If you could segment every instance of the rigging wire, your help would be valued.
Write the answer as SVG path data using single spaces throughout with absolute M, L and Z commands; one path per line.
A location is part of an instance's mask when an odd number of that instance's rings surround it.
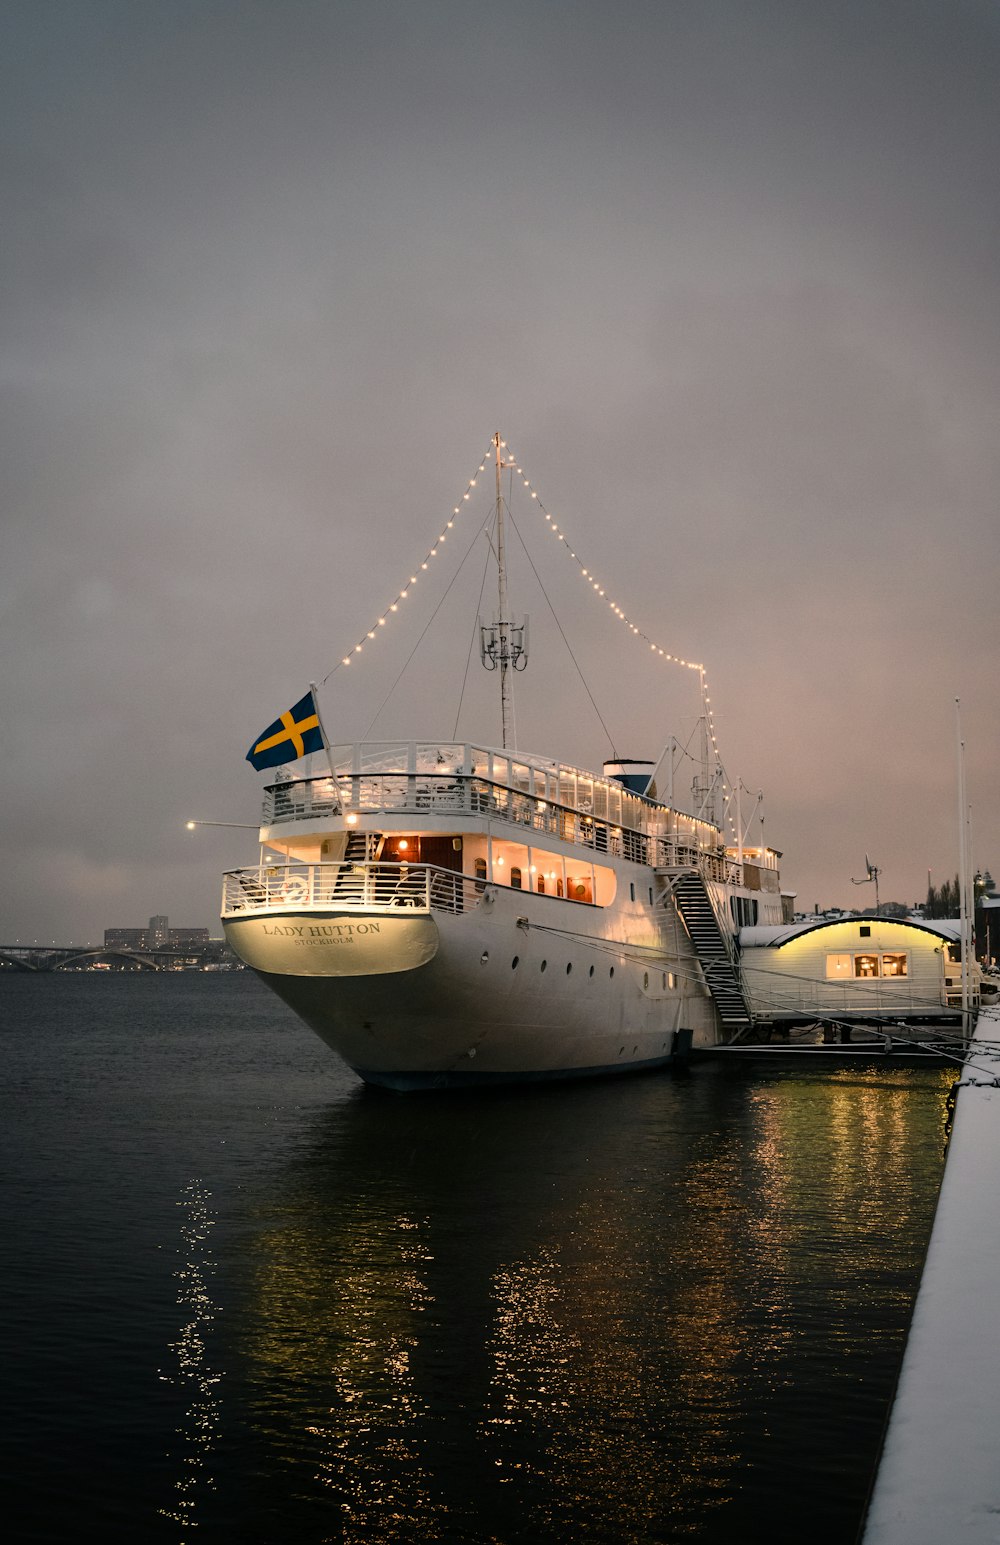
M 361 740 L 366 740 L 416 653 L 462 571 L 484 527 L 480 526 L 474 533 L 473 538 L 452 578 L 394 681 L 386 694 Z
M 480 621 L 480 614 L 493 544 L 485 522 L 481 530 L 485 532 L 487 541 L 487 550 L 483 567 L 483 573 L 463 679 L 459 699 L 452 739 L 457 739 L 459 723 L 476 636 Z
M 618 754 L 613 737 L 600 711 L 550 598 L 526 545 L 508 504 L 507 511 L 510 523 L 518 537 L 519 542 L 537 581 L 565 645 L 611 748 L 614 758 L 618 760 Z

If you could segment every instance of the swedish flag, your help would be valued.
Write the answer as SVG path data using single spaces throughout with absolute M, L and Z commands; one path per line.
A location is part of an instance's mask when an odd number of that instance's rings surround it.
M 258 770 L 264 769 L 299 758 L 310 752 L 323 749 L 324 743 L 314 696 L 311 690 L 289 710 L 266 728 L 247 753 L 246 759 Z

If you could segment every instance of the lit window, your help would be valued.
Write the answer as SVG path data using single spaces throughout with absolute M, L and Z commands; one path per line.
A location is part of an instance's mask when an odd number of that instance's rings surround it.
M 879 956 L 872 954 L 859 954 L 854 957 L 854 977 L 867 979 L 879 977 Z
M 897 953 L 882 955 L 882 976 L 887 977 L 905 977 L 908 973 L 908 959 L 906 954 Z
M 510 884 L 512 888 L 522 889 L 522 869 L 513 865 L 510 872 Z
M 847 979 L 853 975 L 852 958 L 850 954 L 844 953 L 842 954 L 828 954 L 826 958 L 826 979 Z

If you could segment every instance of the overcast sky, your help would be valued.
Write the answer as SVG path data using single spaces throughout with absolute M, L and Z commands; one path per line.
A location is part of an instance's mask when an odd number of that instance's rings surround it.
M 724 762 L 765 798 L 766 830 L 801 905 L 859 905 L 865 852 L 882 867 L 881 898 L 913 901 L 957 870 L 955 697 L 962 697 L 976 861 L 1000 875 L 998 652 L 1000 345 L 1000 7 L 985 0 L 473 3 L 364 0 L 3 0 L 0 74 L 3 186 L 0 628 L 5 854 L 0 940 L 83 941 L 156 914 L 217 930 L 220 871 L 256 856 L 252 831 L 183 830 L 186 817 L 254 823 L 263 779 L 243 761 L 249 742 L 367 633 L 460 502 L 464 513 L 429 573 L 359 662 L 330 676 L 321 699 L 333 739 L 362 736 L 485 518 L 492 482 L 460 499 L 496 428 L 509 440 L 541 498 L 619 605 L 663 648 L 706 663 Z M 620 755 L 651 756 L 698 714 L 695 677 L 650 655 L 587 589 L 531 503 L 520 500 L 513 517 Z M 595 767 L 612 751 L 515 534 L 511 536 L 512 603 L 531 615 L 532 662 L 517 684 L 520 746 Z M 484 564 L 481 537 L 372 734 L 452 736 Z M 497 684 L 472 663 L 459 734 L 498 740 Z

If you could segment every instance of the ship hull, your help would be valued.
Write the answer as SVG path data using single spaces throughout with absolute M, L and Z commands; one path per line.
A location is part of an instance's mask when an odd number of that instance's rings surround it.
M 352 913 L 275 914 L 226 922 L 226 934 L 237 953 L 365 1082 L 397 1090 L 476 1086 L 635 1072 L 664 1065 L 694 1045 L 711 1045 L 718 1040 L 718 1020 L 685 935 L 666 913 L 654 930 L 640 909 L 603 912 L 550 898 L 491 889 L 486 904 L 466 913 L 407 917 Z

